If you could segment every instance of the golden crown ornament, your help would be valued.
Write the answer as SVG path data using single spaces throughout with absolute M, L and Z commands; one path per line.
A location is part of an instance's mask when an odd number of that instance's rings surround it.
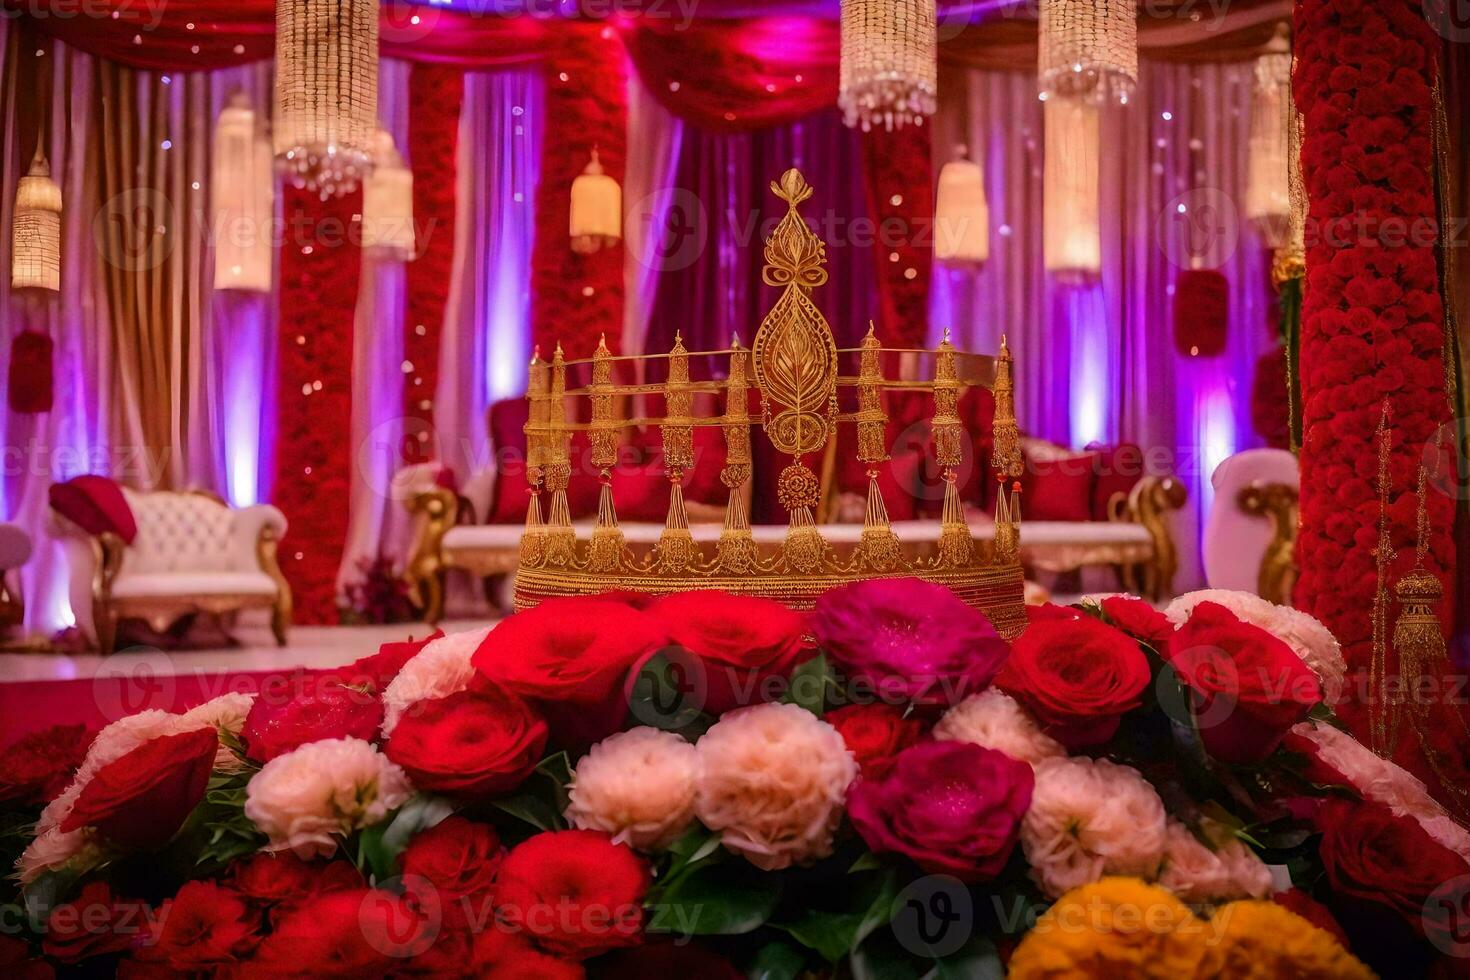
M 1018 490 L 1005 488 L 1020 472 L 1019 442 L 1013 407 L 1012 360 L 1004 341 L 998 358 L 965 354 L 946 339 L 932 352 L 883 347 L 871 328 L 858 348 L 840 350 L 811 293 L 826 282 L 825 246 L 799 214 L 813 190 L 794 168 L 770 186 L 788 208 L 765 244 L 763 281 L 782 290 L 747 350 L 736 339 L 727 350 L 689 352 L 679 337 L 666 355 L 614 357 L 603 343 L 585 360 L 568 360 L 559 346 L 549 362 L 534 356 L 529 373 L 527 439 L 530 497 L 515 586 L 516 608 L 529 608 L 548 598 L 619 590 L 653 594 L 709 588 L 774 598 L 794 608 L 809 609 L 820 594 L 833 587 L 870 578 L 914 576 L 941 584 L 989 614 L 999 631 L 1012 636 L 1025 626 Z M 924 390 L 933 396 L 932 447 L 944 481 L 944 503 L 934 535 L 901 541 L 891 525 L 878 481 L 886 461 L 884 390 Z M 656 542 L 642 546 L 628 541 L 619 527 L 611 475 L 624 433 L 639 425 L 659 427 L 668 489 L 667 518 Z M 993 466 L 1002 482 L 992 535 L 972 533 L 958 495 L 956 469 L 962 462 L 963 424 L 957 412 L 958 399 L 968 384 L 985 384 L 995 395 Z M 865 519 L 860 533 L 835 542 L 819 520 L 825 475 L 833 472 L 839 425 L 856 427 L 857 455 L 868 475 Z M 726 453 L 720 478 L 729 495 L 718 537 L 693 533 L 683 497 L 684 478 L 695 466 L 694 429 L 709 426 L 721 429 Z M 758 424 L 774 449 L 790 459 L 777 478 L 777 497 L 789 516 L 783 535 L 755 534 L 748 517 L 753 428 Z M 589 462 L 600 474 L 599 508 L 590 532 L 573 527 L 566 495 L 574 432 L 586 432 Z M 884 354 L 933 358 L 930 380 L 888 379 L 883 372 Z M 614 367 L 635 367 L 640 378 L 659 360 L 665 369 L 662 383 L 618 383 Z M 724 380 L 690 381 L 691 357 L 727 367 Z M 662 415 L 624 418 L 619 407 L 662 400 Z M 696 415 L 696 396 L 723 402 L 720 414 Z M 839 412 L 839 390 L 855 388 L 857 411 Z M 857 375 L 840 374 L 843 357 L 856 358 Z M 759 417 L 754 418 L 748 398 L 752 385 L 759 398 Z M 587 378 L 585 386 L 569 386 L 569 376 Z M 579 400 L 590 401 L 590 414 L 577 411 Z

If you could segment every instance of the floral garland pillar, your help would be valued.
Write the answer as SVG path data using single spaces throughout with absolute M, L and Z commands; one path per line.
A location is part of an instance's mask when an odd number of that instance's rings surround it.
M 934 197 L 932 175 L 932 126 L 905 126 L 892 132 L 876 130 L 863 134 L 866 188 L 870 211 L 877 223 L 874 248 L 882 322 L 878 325 L 880 338 L 890 346 L 921 348 L 928 343 L 928 299 L 933 251 Z
M 545 128 L 540 179 L 536 205 L 536 233 L 532 259 L 532 336 L 545 357 L 560 342 L 568 358 L 590 357 L 602 336 L 616 354 L 622 331 L 624 254 L 621 242 L 584 255 L 571 250 L 569 223 L 571 184 L 588 163 L 595 147 L 605 172 L 622 185 L 626 153 L 626 56 L 619 34 L 609 25 L 592 22 L 558 22 L 558 38 L 546 61 Z
M 1295 601 L 1326 624 L 1342 641 L 1350 678 L 1338 711 L 1366 744 L 1384 700 L 1369 690 L 1373 655 L 1378 454 L 1375 433 L 1385 399 L 1391 404 L 1390 535 L 1399 556 L 1388 576 L 1389 587 L 1414 563 L 1417 469 L 1452 414 L 1446 390 L 1444 319 L 1433 234 L 1413 232 L 1437 228 L 1432 130 L 1435 55 L 1440 39 L 1427 25 L 1418 0 L 1385 0 L 1381 3 L 1299 0 L 1295 9 L 1295 98 L 1304 124 L 1300 164 L 1308 200 L 1306 261 L 1300 343 L 1302 407 L 1300 577 Z M 1425 564 L 1452 596 L 1454 499 L 1431 489 L 1427 506 L 1432 532 Z M 1423 776 L 1433 749 L 1411 734 L 1392 747 L 1399 761 Z M 1464 733 L 1463 718 L 1441 726 L 1443 733 Z M 1441 624 L 1453 622 L 1449 600 L 1438 609 Z M 1399 668 L 1390 646 L 1385 671 L 1392 678 Z M 1389 604 L 1387 632 L 1398 611 Z
M 434 398 L 439 376 L 440 343 L 454 255 L 457 178 L 457 144 L 464 85 L 463 73 L 458 67 L 421 63 L 411 68 L 408 152 L 413 174 L 414 222 L 417 253 L 406 269 L 404 332 L 404 395 L 405 441 L 401 449 L 404 464 L 417 462 L 434 452 Z
M 336 579 L 348 530 L 348 491 L 355 455 L 351 437 L 353 339 L 360 266 L 358 235 L 362 197 L 359 191 L 322 201 L 314 193 L 287 186 L 283 189 L 284 240 L 281 247 L 279 283 L 279 373 L 276 471 L 271 501 L 285 513 L 290 527 L 279 548 L 279 562 L 293 590 L 297 623 L 332 623 L 337 621 Z

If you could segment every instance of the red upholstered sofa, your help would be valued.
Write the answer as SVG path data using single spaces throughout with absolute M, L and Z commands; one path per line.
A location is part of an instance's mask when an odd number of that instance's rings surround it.
M 1183 485 L 1169 475 L 1145 473 L 1143 453 L 1135 446 L 1093 447 L 1077 452 L 1038 440 L 1023 439 L 1021 559 L 1031 572 L 1070 573 L 1088 566 L 1112 566 L 1126 590 L 1159 596 L 1168 594 L 1178 561 L 1168 515 L 1184 503 Z M 404 571 L 413 595 L 431 622 L 442 616 L 444 573 L 457 567 L 482 578 L 513 574 L 529 495 L 525 475 L 525 399 L 508 399 L 491 406 L 488 422 L 494 454 L 494 474 L 481 474 L 479 494 L 460 494 L 436 484 L 434 474 L 425 470 L 404 496 L 414 521 L 411 551 Z M 879 468 L 879 481 L 891 521 L 901 539 L 933 538 L 945 487 L 933 457 L 928 420 L 934 407 L 926 392 L 887 392 L 889 461 Z M 663 470 L 659 431 L 626 430 L 612 479 L 619 523 L 630 541 L 651 542 L 659 536 L 668 506 L 668 482 Z M 999 484 L 990 466 L 993 399 L 988 389 L 972 387 L 960 399 L 959 411 L 969 434 L 957 480 L 973 528 L 980 537 L 990 533 Z M 866 465 L 856 458 L 854 432 L 843 425 L 822 462 L 823 496 L 818 518 L 830 540 L 843 541 L 860 533 L 867 485 Z M 683 484 L 686 509 L 695 538 L 715 539 L 722 523 L 727 491 L 718 479 L 724 459 L 723 439 L 717 426 L 695 428 L 695 465 Z M 750 510 L 757 540 L 780 538 L 786 518 L 775 499 L 773 475 L 785 464 L 762 439 L 755 439 Z M 590 524 L 597 514 L 599 474 L 588 460 L 585 433 L 574 434 L 568 499 L 574 523 Z

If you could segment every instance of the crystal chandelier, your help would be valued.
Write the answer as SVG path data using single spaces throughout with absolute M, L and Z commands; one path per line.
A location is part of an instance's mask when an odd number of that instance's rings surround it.
M 1134 0 L 1041 0 L 1039 11 L 1039 47 L 1038 70 L 1041 98 L 1062 97 L 1126 104 L 1136 86 L 1138 73 L 1136 5 Z
M 276 0 L 276 34 L 274 148 L 278 160 L 295 186 L 316 191 L 325 199 L 352 191 L 371 167 L 371 143 L 377 120 L 379 5 L 377 0 Z
M 890 131 L 909 123 L 919 125 L 936 110 L 937 46 L 935 0 L 841 0 L 841 57 L 839 102 L 846 124 L 867 131 L 878 125 Z
M 1100 181 L 1101 146 L 1098 106 L 1079 99 L 1049 99 L 1044 106 L 1043 253 L 1044 269 L 1060 281 L 1071 283 L 1094 282 L 1101 268 Z
M 1290 90 L 1292 57 L 1285 27 L 1278 32 L 1255 63 L 1251 111 L 1245 216 L 1257 229 L 1268 246 L 1275 248 L 1284 244 L 1288 236 L 1292 210 L 1289 189 L 1289 131 L 1292 103 Z

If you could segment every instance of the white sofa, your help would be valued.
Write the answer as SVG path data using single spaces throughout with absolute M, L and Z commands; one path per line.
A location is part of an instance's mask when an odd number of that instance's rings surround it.
M 1295 552 L 1298 522 L 1299 470 L 1297 458 L 1285 449 L 1265 448 L 1242 451 L 1224 460 L 1211 476 L 1214 495 L 1203 537 L 1205 575 L 1211 588 L 1254 592 L 1271 601 L 1289 605 L 1298 572 Z
M 283 513 L 268 504 L 233 509 L 215 495 L 200 491 L 140 491 L 122 488 L 137 525 L 137 534 L 130 544 L 111 532 L 92 535 L 53 511 L 50 530 L 63 541 L 70 568 L 70 597 L 79 628 L 93 637 L 102 654 L 113 651 L 118 623 L 127 618 L 141 619 L 160 632 L 184 615 L 203 613 L 219 616 L 227 627 L 239 609 L 270 608 L 272 629 L 278 643 L 284 645 L 292 614 L 292 593 L 277 564 L 276 547 L 288 527 Z

